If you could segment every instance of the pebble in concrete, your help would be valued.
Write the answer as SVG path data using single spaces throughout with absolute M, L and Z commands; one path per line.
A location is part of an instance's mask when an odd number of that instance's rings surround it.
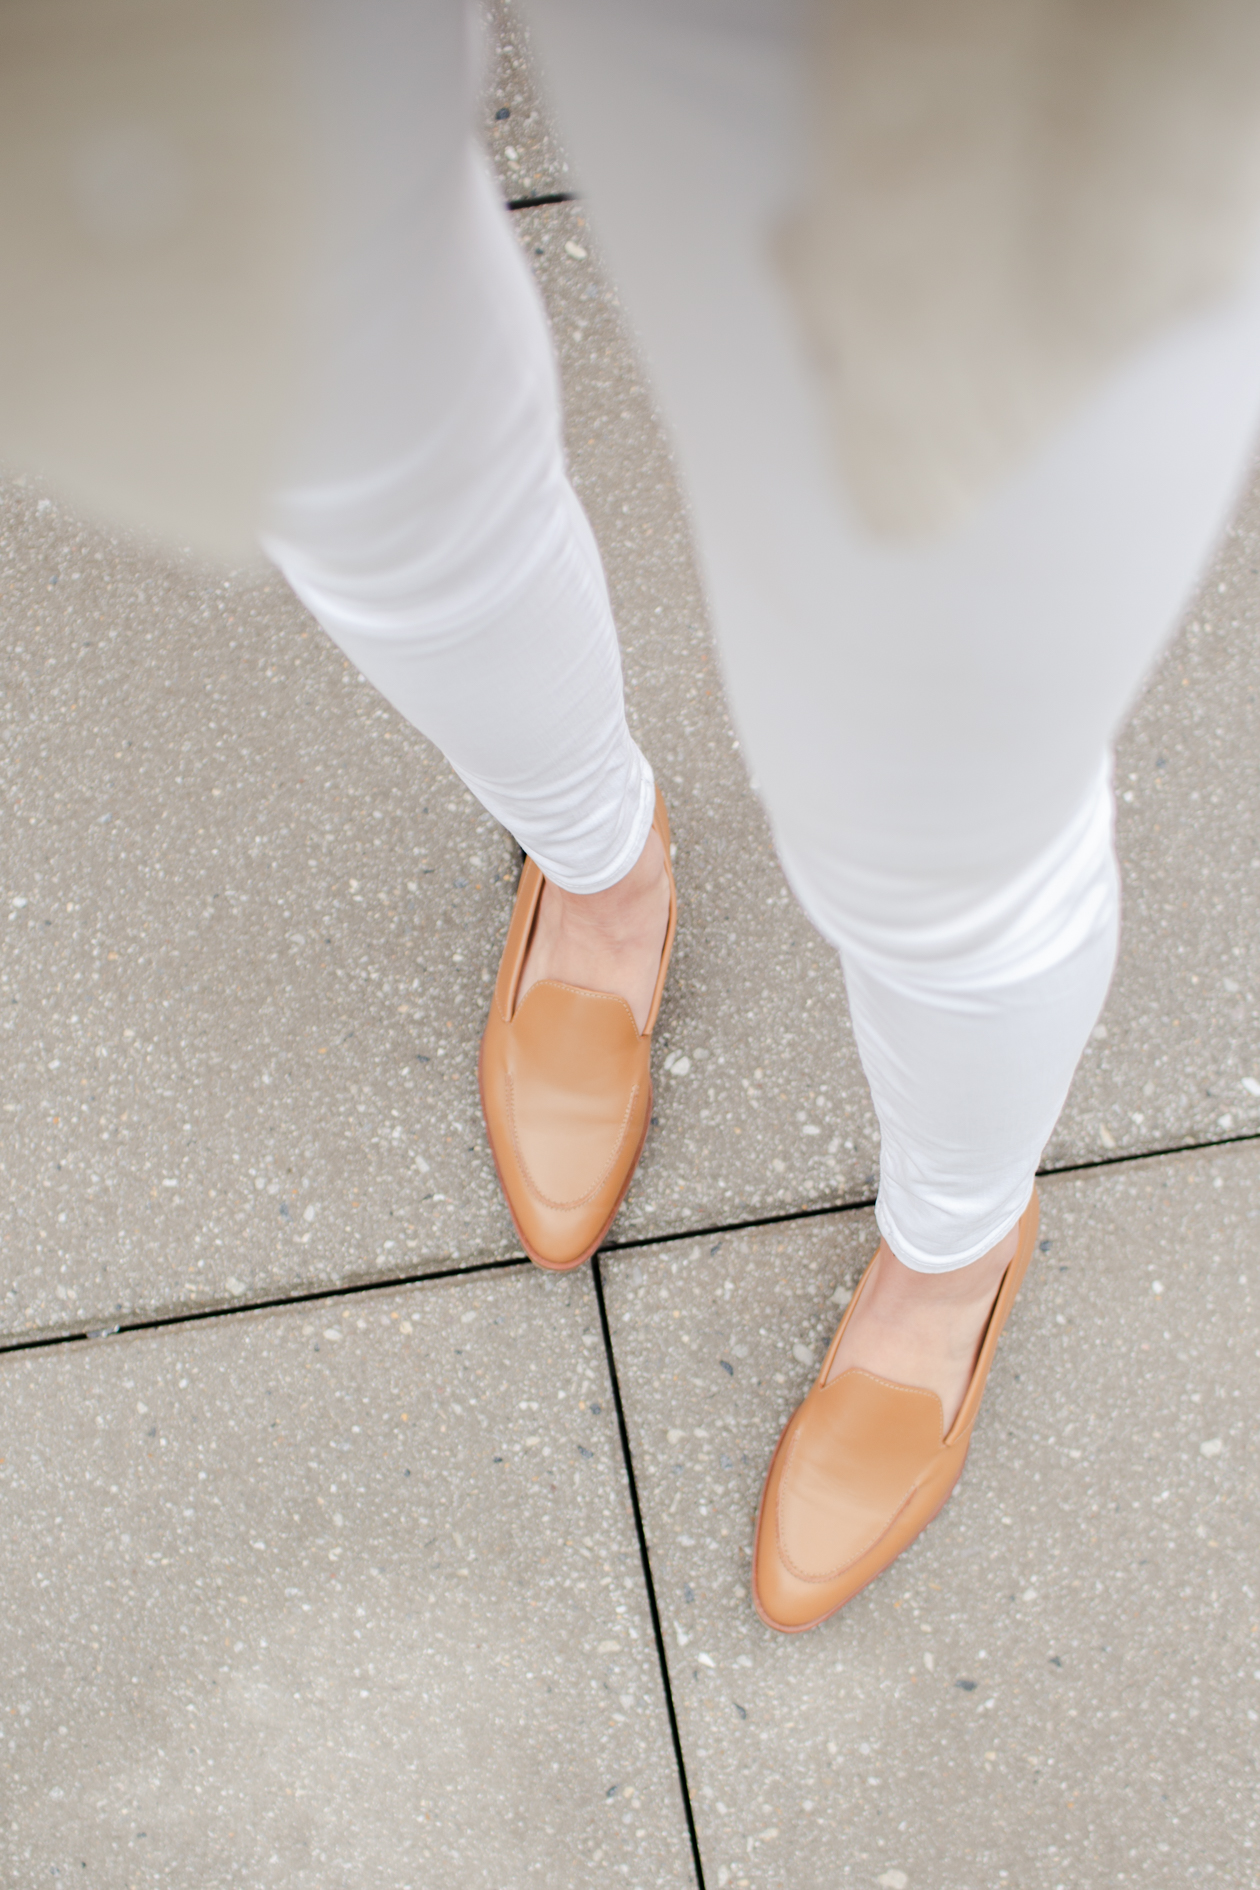
M 964 1479 L 942 1515 L 898 1563 L 832 1621 L 802 1637 L 777 1637 L 756 1621 L 747 1593 L 751 1531 L 764 1470 L 783 1421 L 810 1384 L 843 1302 L 876 1242 L 872 1216 L 863 1212 L 605 1259 L 609 1313 L 708 1884 L 790 1890 L 820 1882 L 937 1890 L 1096 1890 L 1114 1884 L 1252 1883 L 1256 1874 L 1260 1619 L 1254 1530 L 1260 1451 L 1253 1400 L 1260 1344 L 1260 1152 L 1249 1147 L 1150 1161 L 1045 1183 L 1041 1249 L 1003 1340 Z
M 511 0 L 493 0 L 483 13 L 483 44 L 486 63 L 484 103 L 482 109 L 483 142 L 501 192 L 507 202 L 575 189 L 568 159 L 542 104 L 527 24 Z
M 3 1423 L 0 1660 L 0 1874 L 13 1885 L 73 1879 L 105 1886 L 243 1884 L 289 1886 L 585 1886 L 605 1880 L 649 1890 L 691 1882 L 690 1857 L 590 1275 L 557 1282 L 524 1268 L 15 1355 L 0 1365 Z

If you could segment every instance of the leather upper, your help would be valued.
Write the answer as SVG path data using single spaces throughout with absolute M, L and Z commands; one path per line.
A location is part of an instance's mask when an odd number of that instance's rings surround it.
M 481 1049 L 480 1082 L 487 1132 L 503 1190 L 525 1249 L 540 1266 L 564 1270 L 586 1260 L 607 1231 L 632 1178 L 651 1120 L 650 1046 L 676 927 L 676 896 L 669 856 L 669 823 L 658 791 L 654 825 L 663 842 L 670 886 L 670 914 L 656 987 L 645 1030 L 640 1034 L 626 999 L 548 979 L 535 983 L 518 1005 L 516 996 L 545 879 L 531 859 L 525 863 Z
M 786 1425 L 766 1478 L 754 1550 L 754 1599 L 762 1619 L 785 1632 L 800 1631 L 826 1618 L 861 1590 L 915 1539 L 948 1497 L 962 1469 L 998 1338 L 1029 1264 L 1039 1219 L 1036 1194 L 1021 1220 L 1017 1252 L 1003 1276 L 966 1395 L 948 1435 L 943 1435 L 943 1409 L 935 1392 L 894 1383 L 856 1367 L 827 1382 L 833 1359 L 869 1275 L 864 1275 L 831 1344 L 814 1387 Z
M 941 1403 L 935 1393 L 896 1385 L 863 1371 L 853 1369 L 819 1391 L 809 1423 L 797 1424 L 788 1442 L 777 1490 L 775 1520 L 779 1552 L 788 1570 L 801 1582 L 833 1582 L 880 1541 L 891 1521 L 911 1499 L 942 1445 Z

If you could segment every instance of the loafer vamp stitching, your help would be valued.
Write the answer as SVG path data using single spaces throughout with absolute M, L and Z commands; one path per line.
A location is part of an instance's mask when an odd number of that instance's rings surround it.
M 775 1505 L 777 1546 L 784 1565 L 796 1579 L 817 1585 L 833 1581 L 871 1552 L 887 1536 L 941 1456 L 941 1403 L 933 1392 L 893 1384 L 857 1367 L 809 1395 L 788 1444 Z
M 517 1124 L 514 1081 L 510 1071 L 504 1075 L 505 1108 L 512 1148 L 522 1180 L 539 1204 L 557 1212 L 576 1211 L 590 1204 L 603 1190 L 622 1160 L 641 1086 L 635 1083 L 629 1094 L 613 1151 L 602 1171 L 582 1195 L 563 1201 L 550 1197 L 539 1185 L 531 1172 Z
M 868 1555 L 890 1532 L 917 1492 L 918 1484 L 913 1483 L 891 1511 L 873 1526 L 872 1533 L 842 1560 L 819 1573 L 804 1569 L 788 1548 L 785 1533 L 784 1504 L 785 1487 L 792 1468 L 792 1456 L 796 1442 L 794 1437 L 790 1446 L 776 1505 L 776 1530 L 779 1553 L 784 1566 L 798 1581 L 821 1586 L 836 1580 Z

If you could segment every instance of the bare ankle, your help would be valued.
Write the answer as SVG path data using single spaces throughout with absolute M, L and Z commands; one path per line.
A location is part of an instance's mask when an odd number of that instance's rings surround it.
M 564 891 L 549 884 L 548 890 L 570 918 L 575 922 L 614 934 L 634 919 L 640 906 L 651 901 L 653 893 L 665 882 L 664 850 L 659 836 L 654 828 L 649 833 L 638 859 L 628 872 L 612 886 L 597 893 L 579 894 Z
M 1019 1241 L 1017 1229 L 969 1265 L 941 1273 L 926 1273 L 909 1268 L 882 1242 L 869 1279 L 832 1362 L 829 1380 L 857 1365 L 894 1382 L 933 1389 L 940 1396 L 946 1427 L 951 1423 L 965 1393 L 991 1306 Z
M 667 928 L 670 902 L 669 877 L 662 840 L 653 828 L 634 866 L 612 887 L 594 894 L 570 894 L 548 882 L 544 888 L 520 986 L 521 999 L 535 982 L 549 978 L 626 997 L 640 1029 L 645 1027 Z
M 896 1290 L 904 1297 L 955 1303 L 983 1297 L 996 1287 L 1015 1253 L 1018 1242 L 1018 1226 L 994 1246 L 968 1264 L 943 1271 L 928 1271 L 913 1268 L 900 1261 L 886 1241 L 881 1244 L 880 1261 L 886 1291 L 896 1283 Z

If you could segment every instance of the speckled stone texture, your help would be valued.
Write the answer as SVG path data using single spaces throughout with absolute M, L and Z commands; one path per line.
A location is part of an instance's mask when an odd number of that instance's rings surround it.
M 9 1356 L 0 1367 L 0 1425 L 3 1429 L 0 1650 L 0 1873 L 7 1884 L 157 1885 L 469 1887 L 688 1885 L 690 1857 L 590 1276 L 551 1281 L 524 1266 L 433 1285 Z
M 897 1564 L 828 1624 L 800 1637 L 777 1636 L 756 1621 L 747 1594 L 751 1532 L 764 1471 L 783 1422 L 809 1385 L 843 1303 L 876 1243 L 872 1216 L 862 1211 L 605 1259 L 606 1296 L 708 1885 L 778 1890 L 835 1882 L 908 1890 L 1095 1890 L 1114 1885 L 1253 1884 L 1256 1874 L 1260 1613 L 1254 1556 L 1260 1451 L 1254 1398 L 1260 1343 L 1260 1152 L 1251 1147 L 1181 1155 L 1046 1182 L 1040 1250 L 998 1352 L 964 1480 L 940 1517 Z
M 106 1324 L 130 1315 L 414 1270 L 416 1263 L 515 1248 L 483 1142 L 475 1085 L 475 1050 L 520 856 L 506 835 L 477 808 L 440 759 L 348 666 L 274 575 L 211 575 L 76 526 L 31 488 L 11 483 L 2 493 L 3 585 L 0 1050 L 4 1068 L 3 1321 L 9 1331 Z
M 1047 1155 L 1051 1163 L 1103 1159 L 1114 1150 L 1136 1150 L 1257 1133 L 1260 1128 L 1260 617 L 1260 479 L 1254 479 L 1185 624 L 1151 681 L 1118 747 L 1118 835 L 1125 899 L 1121 962 L 1099 1036 L 1087 1053 Z
M 483 141 L 505 200 L 511 201 L 576 189 L 566 154 L 549 119 L 541 97 L 528 26 L 512 0 L 495 0 L 482 11 L 483 52 L 486 82 L 483 110 Z

